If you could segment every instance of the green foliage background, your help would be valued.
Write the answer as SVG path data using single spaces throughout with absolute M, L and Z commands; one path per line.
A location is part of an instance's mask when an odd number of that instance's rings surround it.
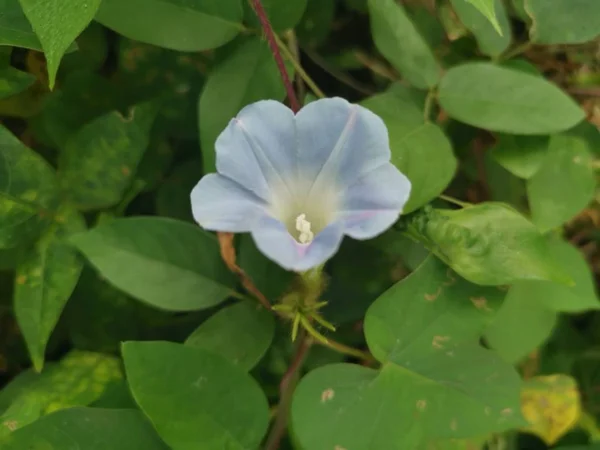
M 599 308 L 598 294 L 600 208 L 597 195 L 600 137 L 600 0 L 262 0 L 299 100 L 304 104 L 324 96 L 342 96 L 377 113 L 388 126 L 393 163 L 412 181 L 412 194 L 399 223 L 378 238 L 363 242 L 346 239 L 319 279 L 285 272 L 258 252 L 250 236 L 236 236 L 233 247 L 192 223 L 189 192 L 202 175 L 215 171 L 214 140 L 242 107 L 260 99 L 288 101 L 278 68 L 252 6 L 244 0 L 0 0 L 0 448 L 8 450 L 227 450 L 240 449 L 365 450 L 571 450 L 600 448 Z M 236 255 L 235 267 L 222 259 L 222 249 Z

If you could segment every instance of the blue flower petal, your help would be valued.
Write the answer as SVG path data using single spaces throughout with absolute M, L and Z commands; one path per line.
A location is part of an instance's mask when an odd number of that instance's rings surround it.
M 343 200 L 343 209 L 340 213 L 345 227 L 344 234 L 357 239 L 367 239 L 377 236 L 391 226 L 398 218 L 409 197 L 411 189 L 411 183 L 392 163 L 386 163 L 367 173 L 345 190 Z
M 210 174 L 203 177 L 191 192 L 191 198 L 193 217 L 204 229 L 227 232 L 247 232 L 251 230 L 256 222 L 264 213 L 266 206 L 262 200 L 235 182 L 218 174 Z
M 295 150 L 296 134 L 293 112 L 283 104 L 275 101 L 268 100 L 254 103 L 246 107 L 232 120 L 216 141 L 217 172 L 237 182 L 264 200 L 269 200 L 269 188 L 274 184 L 285 185 L 286 177 L 296 166 Z
M 339 247 L 343 237 L 343 226 L 341 222 L 334 222 L 318 233 L 310 244 L 306 245 L 299 244 L 288 232 L 284 225 L 280 221 L 265 215 L 252 230 L 252 235 L 259 250 L 269 258 L 287 270 L 304 271 L 322 264 L 335 254 Z
M 386 126 L 380 118 L 365 108 L 358 105 L 354 105 L 341 98 L 331 98 L 318 100 L 307 105 L 296 115 L 296 125 L 298 136 L 298 156 L 301 169 L 310 180 L 336 180 L 340 185 L 349 184 L 366 172 L 390 160 L 389 140 Z

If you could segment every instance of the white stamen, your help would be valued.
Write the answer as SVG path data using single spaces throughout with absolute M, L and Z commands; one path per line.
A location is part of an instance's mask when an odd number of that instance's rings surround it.
M 311 223 L 306 220 L 306 214 L 303 213 L 297 216 L 296 221 L 296 230 L 300 232 L 299 234 L 298 241 L 302 244 L 307 244 L 313 241 L 314 235 L 311 230 Z

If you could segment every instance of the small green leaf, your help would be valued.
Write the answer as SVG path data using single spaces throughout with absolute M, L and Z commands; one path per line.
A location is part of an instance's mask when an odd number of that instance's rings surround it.
M 171 448 L 192 450 L 197 448 L 243 450 L 258 447 L 268 427 L 269 415 L 267 400 L 258 383 L 241 369 L 219 356 L 205 350 L 167 342 L 125 342 L 123 346 L 123 355 L 128 381 L 135 400 L 152 422 L 159 435 Z
M 41 45 L 21 7 L 19 0 L 0 0 L 0 10 L 2 13 L 0 16 L 0 46 L 10 46 L 21 47 L 43 52 Z
M 586 141 L 573 133 L 562 133 L 551 137 L 547 153 L 539 169 L 528 181 L 527 190 L 533 222 L 544 232 L 563 224 L 575 216 L 593 200 L 596 186 L 596 180 L 592 166 L 592 155 Z
M 336 2 L 317 0 L 307 0 L 307 6 L 303 17 L 296 29 L 299 40 L 309 47 L 315 47 L 325 41 L 331 31 L 333 21 L 335 16 L 336 8 Z
M 225 128 L 230 120 L 245 106 L 256 101 L 266 99 L 283 100 L 285 93 L 276 64 L 266 42 L 258 38 L 245 41 L 240 45 L 211 71 L 200 98 L 198 107 L 200 139 L 205 172 L 211 172 L 215 170 L 215 152 L 214 147 L 216 139 Z
M 19 93 L 30 87 L 36 80 L 35 76 L 8 66 L 0 68 L 0 99 L 3 99 Z
M 545 44 L 577 44 L 590 41 L 600 35 L 600 3 L 596 0 L 554 0 L 550 3 L 546 0 L 525 0 L 525 9 L 532 19 L 532 26 L 530 30 L 531 39 L 536 43 Z
M 59 190 L 55 174 L 51 166 L 40 156 L 28 148 L 5 128 L 0 126 L 0 248 L 7 248 L 16 247 L 24 243 L 28 243 L 39 234 L 48 223 L 50 214 L 58 205 L 58 198 Z
M 368 0 L 373 39 L 377 48 L 405 78 L 417 88 L 432 88 L 439 82 L 441 75 L 441 68 L 428 44 L 411 21 L 403 7 L 393 0 Z
M 308 0 L 262 0 L 262 4 L 273 28 L 277 31 L 283 31 L 294 28 L 298 24 L 306 9 Z M 245 18 L 247 23 L 257 29 L 261 28 L 260 22 L 249 1 L 244 1 Z
M 493 131 L 527 135 L 534 134 L 547 134 L 567 130 L 583 120 L 586 114 L 575 102 L 556 86 L 540 77 L 489 63 L 473 62 L 451 68 L 442 79 L 439 89 L 439 100 L 441 105 L 451 117 L 471 125 Z
M 490 19 L 476 4 L 476 1 L 468 0 L 450 0 L 453 8 L 464 25 L 472 32 L 476 39 L 479 47 L 484 54 L 494 57 L 497 57 L 507 49 L 511 42 L 511 31 L 510 24 L 507 13 L 502 0 L 491 0 L 491 6 L 492 14 L 495 9 L 495 20 Z
M 157 112 L 157 104 L 150 102 L 134 106 L 126 117 L 115 111 L 102 116 L 85 125 L 67 141 L 59 161 L 59 174 L 63 188 L 68 194 L 79 209 L 86 210 L 105 208 L 115 205 L 120 201 L 148 145 L 150 128 Z
M 507 205 L 500 203 L 485 203 L 458 210 L 435 210 L 447 219 L 432 219 L 427 225 L 427 235 L 430 240 L 429 245 L 431 250 L 461 275 L 472 282 L 484 285 L 503 285 L 522 280 L 550 280 L 569 283 L 571 279 L 550 260 L 546 240 L 533 224 Z
M 61 450 L 84 449 L 103 450 L 168 450 L 167 446 L 158 437 L 152 427 L 139 411 L 124 409 L 73 408 L 59 411 L 44 417 L 30 425 L 13 433 L 3 446 L 4 450 L 21 450 L 28 449 Z
M 496 161 L 509 171 L 518 177 L 525 179 L 531 178 L 537 171 L 541 165 L 547 153 L 549 138 L 545 136 L 527 136 L 505 135 L 498 136 L 498 143 L 490 150 Z
M 185 345 L 210 351 L 227 359 L 237 366 L 248 371 L 252 369 L 264 355 L 270 346 L 275 332 L 275 325 L 273 315 L 258 303 L 254 304 L 249 301 L 243 301 L 222 309 L 199 326 L 185 341 Z
M 111 284 L 142 301 L 159 308 L 172 311 L 184 311 L 208 308 L 225 300 L 232 292 L 233 278 L 222 262 L 217 241 L 212 235 L 193 225 L 171 219 L 152 217 L 132 217 L 110 221 L 83 234 L 74 236 L 71 240 L 87 258 Z
M 472 4 L 476 8 L 487 18 L 497 32 L 502 36 L 505 29 L 503 24 L 498 21 L 497 7 L 497 3 L 493 0 L 465 0 Z
M 84 218 L 75 211 L 67 207 L 59 210 L 54 218 L 54 222 L 22 260 L 16 270 L 16 279 L 14 295 L 14 312 L 36 370 L 41 372 L 47 342 L 79 278 L 82 263 L 76 252 L 67 241 L 70 235 L 86 230 Z
M 103 0 L 96 16 L 100 23 L 129 38 L 161 47 L 182 51 L 199 51 L 211 49 L 224 44 L 234 38 L 242 29 L 243 8 L 240 0 L 220 0 L 216 2 L 200 0 Z
M 400 85 L 396 85 L 386 92 L 363 100 L 362 105 L 374 112 L 382 118 L 388 129 L 392 154 L 391 160 L 393 164 L 409 178 L 412 184 L 411 194 L 403 212 L 408 213 L 426 204 L 443 192 L 454 176 L 457 166 L 457 161 L 453 153 L 451 143 L 440 128 L 436 124 L 424 121 L 423 103 L 417 103 L 410 90 Z
M 93 19 L 100 4 L 101 0 L 45 0 L 42 4 L 37 0 L 19 0 L 25 14 L 32 26 L 42 45 L 48 65 L 49 84 L 51 89 L 54 87 L 56 76 L 60 62 L 64 54 L 79 35 L 89 24 Z

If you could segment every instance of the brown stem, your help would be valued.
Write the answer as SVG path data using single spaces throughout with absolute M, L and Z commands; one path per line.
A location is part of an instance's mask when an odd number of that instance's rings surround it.
M 250 0 L 252 6 L 259 20 L 271 51 L 275 60 L 285 87 L 292 111 L 295 113 L 299 111 L 299 103 L 295 93 L 293 85 L 287 73 L 283 59 L 279 50 L 275 36 L 269 20 L 262 4 L 260 0 Z
M 308 352 L 313 342 L 311 338 L 307 336 L 303 331 L 299 340 L 297 348 L 292 361 L 286 372 L 282 377 L 279 388 L 280 395 L 280 399 L 276 415 L 275 421 L 267 439 L 265 450 L 277 450 L 286 431 L 290 407 L 292 398 L 298 379 L 299 372 L 308 354 Z

